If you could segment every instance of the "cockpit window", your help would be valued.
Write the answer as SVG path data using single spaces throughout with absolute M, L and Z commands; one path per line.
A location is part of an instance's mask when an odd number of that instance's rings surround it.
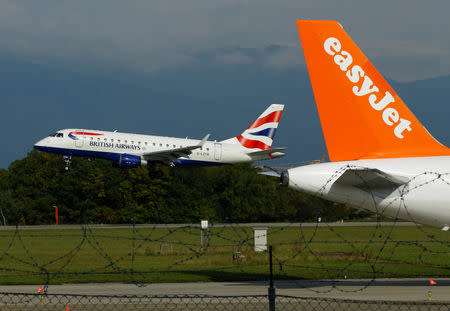
M 60 137 L 60 138 L 64 137 L 63 133 L 55 132 L 57 133 L 53 133 L 48 136 L 50 137 Z

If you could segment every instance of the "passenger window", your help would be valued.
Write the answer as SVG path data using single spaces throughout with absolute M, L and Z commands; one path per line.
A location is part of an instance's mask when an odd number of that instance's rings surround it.
M 119 143 L 122 141 L 119 139 L 116 141 Z
M 131 141 L 131 144 L 134 144 L 134 141 Z
M 162 147 L 162 143 L 160 143 L 159 146 Z
M 176 148 L 176 145 L 174 143 L 173 148 Z
M 153 146 L 156 146 L 156 143 L 153 143 Z
M 140 143 L 142 142 L 138 141 L 138 145 L 142 144 Z
M 100 138 L 97 138 L 97 141 L 100 141 Z
M 169 147 L 169 144 L 166 144 L 166 147 Z
M 105 143 L 107 140 L 107 138 L 104 138 Z
M 111 142 L 114 142 L 114 139 L 111 139 Z
M 127 143 L 127 140 L 125 140 L 124 143 Z
M 149 143 L 145 142 L 145 146 L 146 145 Z
M 93 140 L 93 137 L 89 138 L 92 140 Z
M 209 151 L 209 148 L 206 148 L 207 151 Z

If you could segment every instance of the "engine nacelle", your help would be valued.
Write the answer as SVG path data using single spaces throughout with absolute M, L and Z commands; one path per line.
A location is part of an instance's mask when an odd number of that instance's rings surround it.
M 141 166 L 145 166 L 147 165 L 147 161 L 142 159 L 141 158 L 140 156 L 128 154 L 121 154 L 118 163 L 114 166 L 117 166 L 123 168 L 135 168 Z

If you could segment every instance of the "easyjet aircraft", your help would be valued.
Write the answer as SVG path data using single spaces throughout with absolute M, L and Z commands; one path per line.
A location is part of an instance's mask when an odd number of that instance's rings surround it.
M 266 109 L 241 135 L 222 141 L 208 141 L 209 133 L 201 140 L 134 134 L 94 130 L 74 129 L 61 130 L 41 140 L 34 145 L 36 149 L 47 152 L 61 154 L 65 156 L 81 156 L 93 158 L 101 158 L 111 160 L 116 165 L 120 167 L 132 168 L 140 166 L 147 165 L 207 166 L 264 160 L 282 157 L 284 148 L 270 148 L 285 105 L 273 104 Z
M 334 201 L 393 217 L 412 221 L 448 230 L 450 225 L 450 149 L 441 144 L 425 129 L 338 23 L 334 21 L 312 21 L 300 20 L 297 24 L 302 44 L 329 156 L 331 162 L 298 167 L 287 170 L 282 175 L 282 182 L 290 187 Z

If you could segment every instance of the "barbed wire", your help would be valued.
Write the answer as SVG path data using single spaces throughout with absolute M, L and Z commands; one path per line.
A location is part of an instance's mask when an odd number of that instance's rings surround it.
M 140 286 L 159 280 L 165 280 L 166 275 L 172 273 L 198 274 L 207 273 L 212 269 L 217 273 L 228 271 L 248 275 L 249 271 L 265 271 L 268 264 L 261 256 L 253 260 L 240 261 L 227 265 L 216 265 L 206 269 L 192 269 L 193 261 L 209 256 L 216 252 L 250 254 L 256 238 L 248 228 L 231 223 L 216 227 L 210 223 L 205 250 L 200 248 L 198 242 L 198 225 L 188 225 L 174 228 L 157 226 L 142 228 L 136 225 L 134 219 L 136 205 L 131 208 L 131 229 L 120 234 L 113 230 L 113 234 L 105 234 L 101 228 L 94 228 L 86 224 L 80 226 L 80 233 L 59 231 L 31 233 L 17 226 L 14 230 L 1 232 L 0 237 L 4 245 L 0 250 L 0 274 L 10 277 L 19 277 L 34 276 L 42 280 L 44 295 L 49 286 L 55 282 L 78 276 L 122 276 L 121 280 Z M 324 289 L 309 288 L 316 293 L 325 293 L 334 290 L 345 292 L 354 292 L 363 291 L 379 277 L 388 274 L 392 276 L 405 276 L 401 271 L 386 271 L 391 264 L 414 265 L 420 264 L 424 269 L 423 273 L 410 273 L 408 277 L 425 277 L 433 270 L 433 277 L 450 277 L 450 264 L 448 260 L 434 261 L 429 258 L 436 256 L 444 256 L 450 252 L 450 235 L 438 236 L 435 229 L 431 232 L 412 218 L 404 197 L 434 182 L 442 182 L 450 188 L 450 183 L 444 178 L 450 175 L 427 172 L 414 176 L 405 184 L 397 188 L 396 196 L 392 198 L 386 206 L 381 207 L 364 174 L 360 173 L 365 167 L 345 165 L 336 170 L 317 192 L 316 196 L 323 197 L 326 192 L 342 174 L 351 169 L 367 190 L 378 221 L 365 233 L 366 239 L 350 236 L 339 227 L 329 223 L 322 223 L 318 220 L 313 227 L 288 224 L 278 227 L 272 227 L 267 233 L 267 238 L 274 247 L 274 256 L 277 278 L 291 278 L 300 270 L 319 271 L 320 275 L 330 279 L 329 286 Z M 148 269 L 143 269 L 138 263 L 139 255 L 147 252 L 148 245 L 161 244 L 169 244 L 177 248 L 164 265 L 152 268 L 150 260 Z M 61 254 L 50 258 L 42 258 L 42 253 L 36 252 L 31 241 L 37 241 L 69 238 L 80 238 Z M 420 238 L 404 239 L 394 238 L 401 211 L 414 223 L 414 227 L 420 234 Z M 345 249 L 337 265 L 329 262 L 327 255 L 336 253 L 324 251 L 320 245 L 339 245 L 340 249 Z M 84 248 L 90 248 L 91 252 L 89 256 L 83 259 L 87 264 L 94 255 L 103 262 L 95 266 L 75 267 L 74 259 L 85 256 Z M 346 277 L 363 274 L 367 279 L 357 288 L 348 288 L 341 286 Z M 414 248 L 417 256 L 407 261 L 401 260 L 396 257 L 402 247 Z M 129 250 L 119 254 L 108 248 L 105 241 L 129 244 Z M 388 225 L 381 223 L 380 215 L 388 208 L 396 208 L 396 214 Z M 277 235 L 296 230 L 290 241 L 277 241 Z M 321 235 L 326 230 L 332 237 L 325 240 Z M 157 254 L 149 250 L 148 258 L 158 258 Z M 317 206 L 316 215 L 322 218 L 321 209 Z M 420 181 L 423 176 L 431 177 L 424 181 Z M 345 262 L 346 256 L 351 258 Z M 122 264 L 127 260 L 130 264 Z M 309 261 L 303 259 L 311 257 Z

